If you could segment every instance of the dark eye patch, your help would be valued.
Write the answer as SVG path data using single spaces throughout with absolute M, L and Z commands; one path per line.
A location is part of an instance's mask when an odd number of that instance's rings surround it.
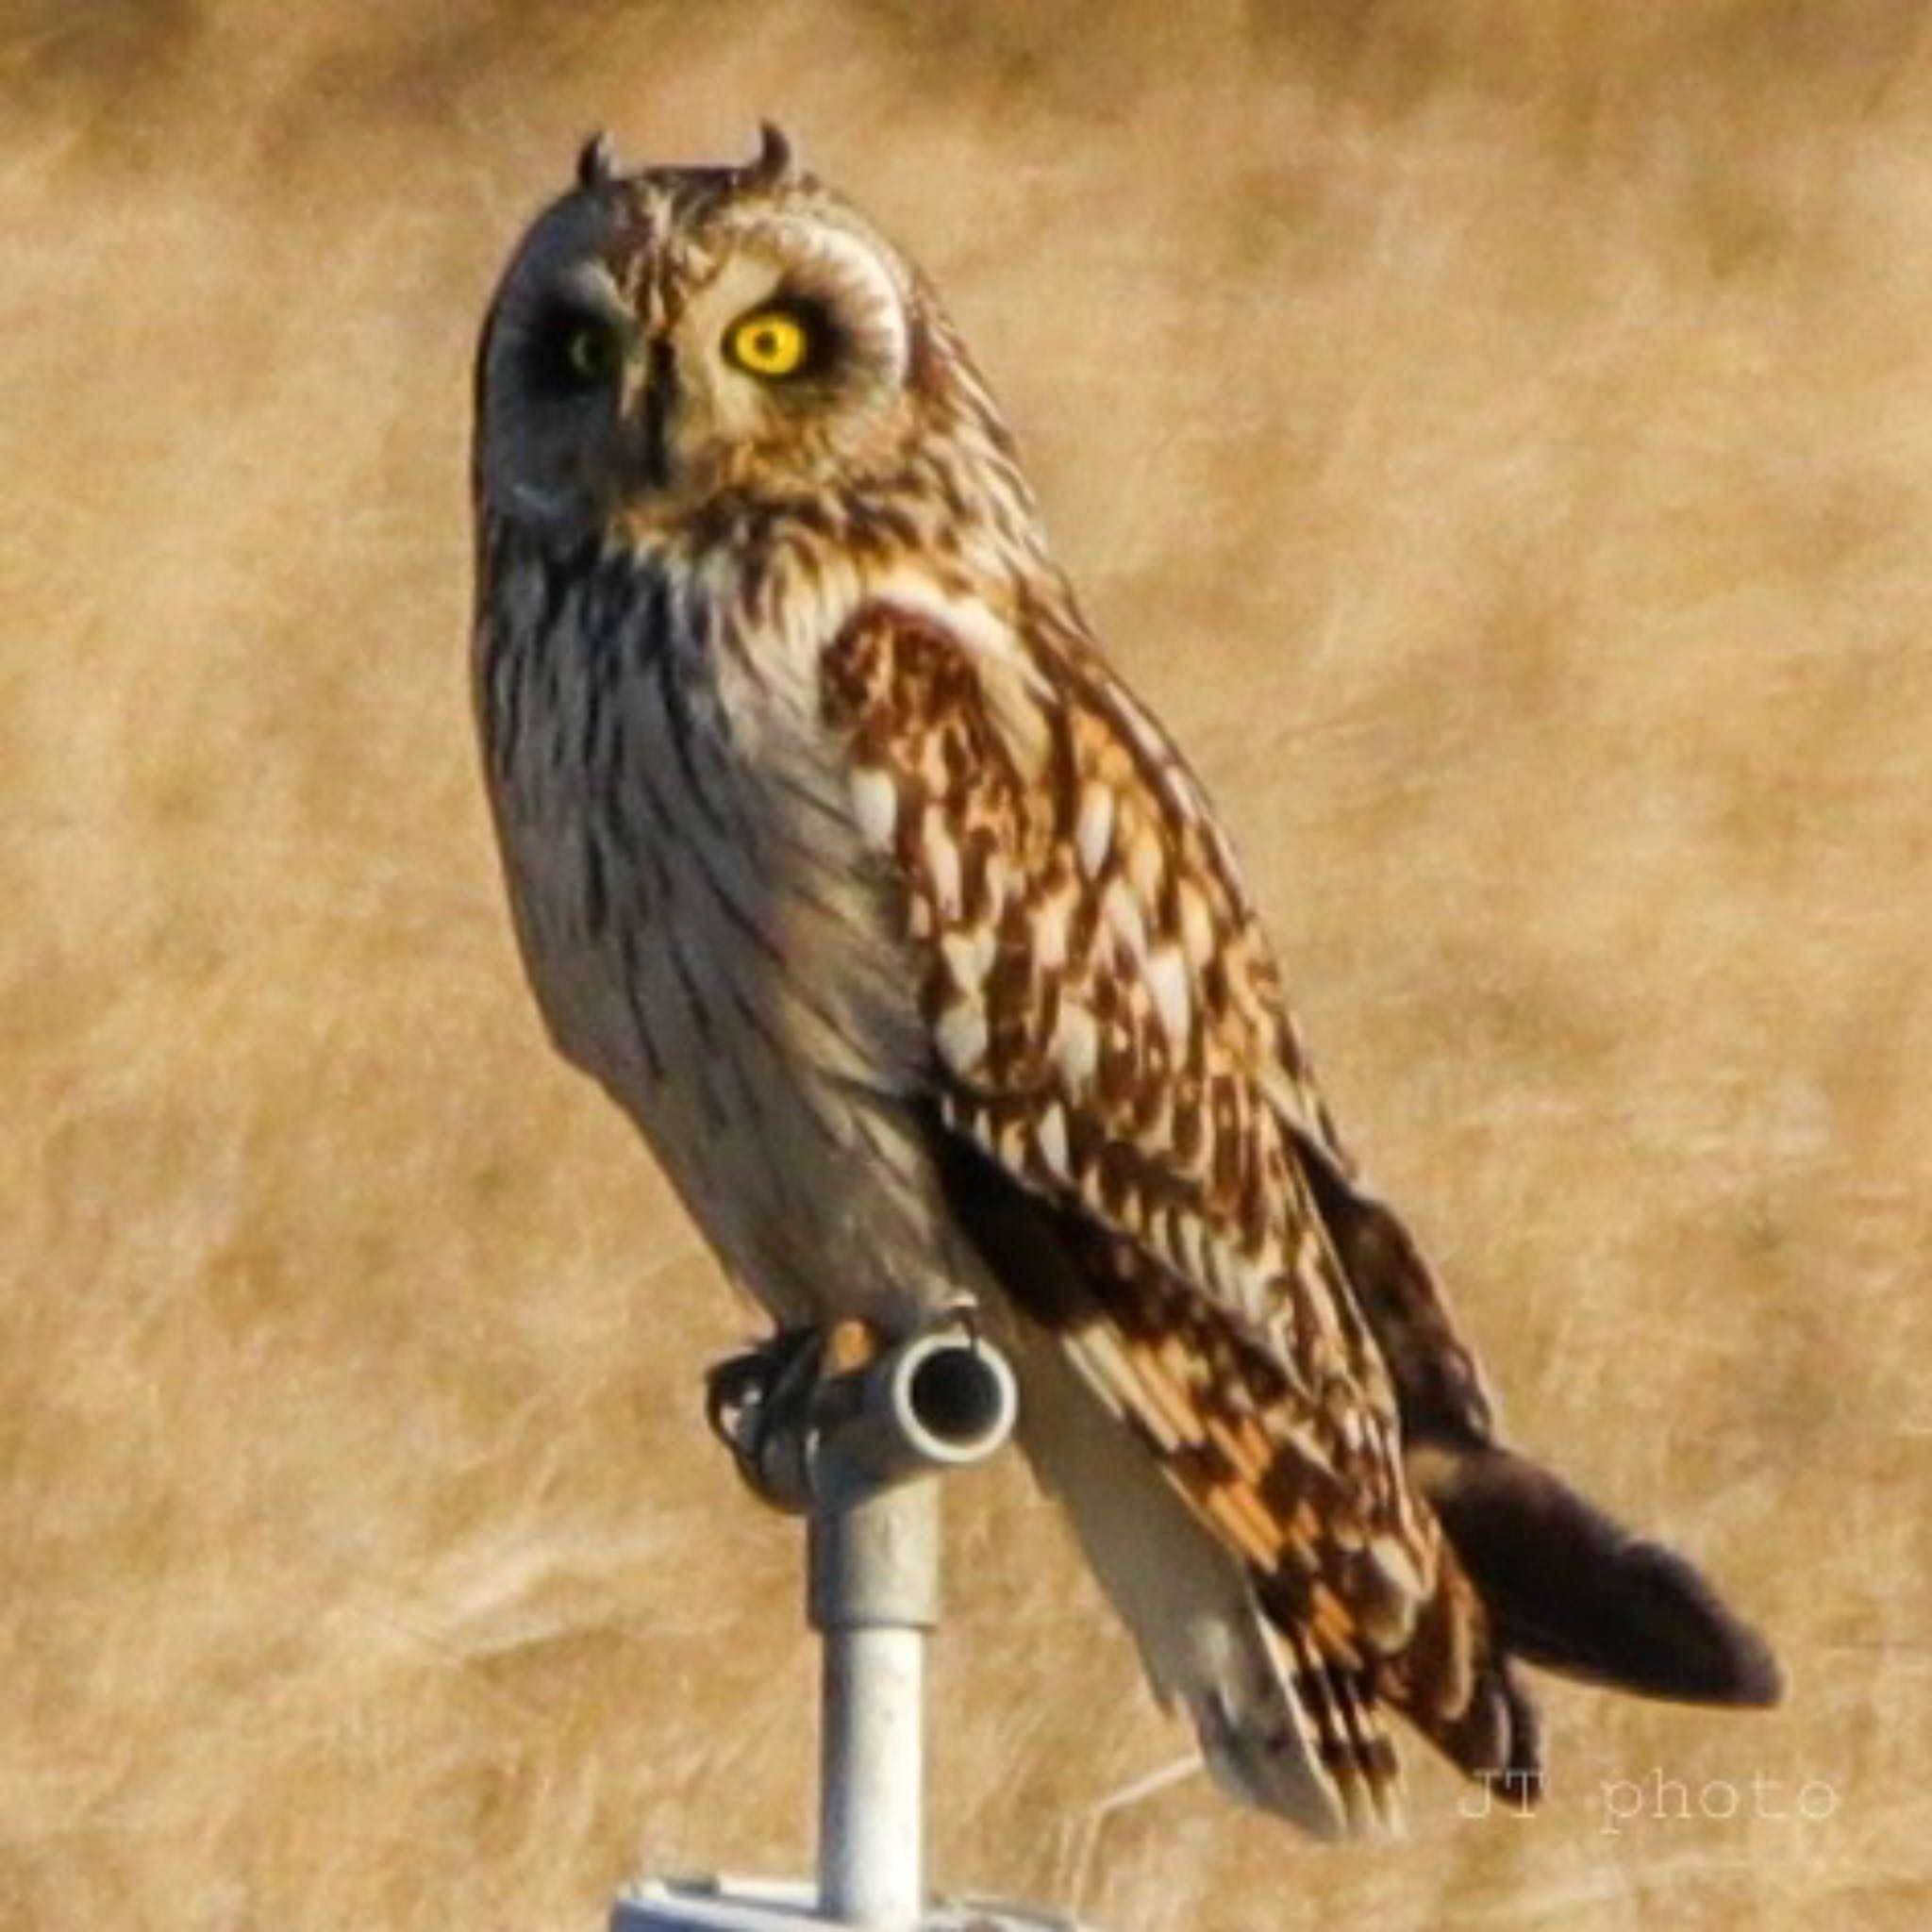
M 608 316 L 572 302 L 554 299 L 538 311 L 521 348 L 525 381 L 539 393 L 560 398 L 585 396 L 614 384 L 624 360 L 625 341 L 619 327 Z

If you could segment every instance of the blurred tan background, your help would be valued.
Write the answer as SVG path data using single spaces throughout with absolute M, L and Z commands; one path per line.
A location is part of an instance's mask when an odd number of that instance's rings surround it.
M 1781 1714 L 1726 1719 L 1544 1687 L 1554 1790 L 1536 1824 L 1459 1817 L 1460 1788 L 1417 1757 L 1407 1847 L 1322 1853 L 1187 1781 L 1091 1830 L 1095 1806 L 1185 1749 L 1017 1465 L 958 1485 L 940 1682 L 935 1866 L 942 1882 L 1081 1905 L 1107 1932 L 1261 1932 L 1276 1926 L 1733 1927 L 1932 1924 L 1929 1063 L 1932 1059 L 1932 22 L 1904 0 L 1330 0 L 1328 5 L 8 5 L 0 13 L 0 1925 L 591 1932 L 626 1873 L 657 1864 L 802 1871 L 809 1857 L 811 1651 L 798 1630 L 797 1536 L 746 1501 L 699 1423 L 700 1371 L 750 1332 L 624 1123 L 546 1052 L 511 955 L 466 714 L 467 356 L 498 264 L 590 127 L 609 123 L 629 159 L 736 158 L 768 113 L 929 266 L 1012 411 L 1091 614 L 1219 795 L 1272 916 L 1342 1121 L 1440 1256 L 1527 1444 L 1624 1514 L 1692 1548 L 1779 1643 L 1791 1684 Z

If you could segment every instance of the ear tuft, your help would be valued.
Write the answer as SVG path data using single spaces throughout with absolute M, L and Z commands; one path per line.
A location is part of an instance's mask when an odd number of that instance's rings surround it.
M 608 130 L 599 130 L 584 142 L 578 154 L 575 170 L 576 185 L 581 192 L 591 192 L 608 186 L 618 173 L 614 145 Z
M 794 171 L 794 158 L 791 143 L 776 124 L 768 120 L 760 123 L 760 147 L 758 155 L 741 172 L 746 185 L 765 187 L 774 186 L 791 177 Z

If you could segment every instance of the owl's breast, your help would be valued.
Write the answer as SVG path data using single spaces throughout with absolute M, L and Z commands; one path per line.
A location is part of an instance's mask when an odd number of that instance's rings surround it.
M 498 830 L 525 964 L 556 1043 L 629 1111 L 728 1269 L 787 1322 L 867 1307 L 897 1326 L 899 1310 L 956 1293 L 961 1285 L 925 1151 L 918 1107 L 926 1052 L 916 972 L 851 816 L 843 771 L 804 662 L 810 636 L 745 635 L 736 619 L 680 584 L 639 571 L 622 600 L 593 575 L 575 590 L 506 591 L 477 643 L 478 701 Z M 501 617 L 519 609 L 541 619 L 517 627 Z

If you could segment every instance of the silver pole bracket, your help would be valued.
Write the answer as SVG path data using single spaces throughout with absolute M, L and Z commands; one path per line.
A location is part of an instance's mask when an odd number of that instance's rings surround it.
M 971 1466 L 991 1457 L 1009 1437 L 1017 1415 L 1017 1391 L 1011 1369 L 1000 1352 L 962 1322 L 928 1331 L 880 1351 L 861 1324 L 847 1323 L 828 1330 L 785 1331 L 762 1346 L 719 1364 L 708 1377 L 708 1414 L 713 1430 L 731 1451 L 741 1477 L 763 1501 L 791 1514 L 849 1507 L 872 1494 L 921 1475 Z

